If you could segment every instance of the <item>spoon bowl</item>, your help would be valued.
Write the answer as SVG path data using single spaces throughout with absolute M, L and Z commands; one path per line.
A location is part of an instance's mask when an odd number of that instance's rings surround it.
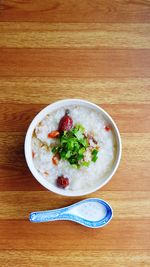
M 58 209 L 45 211 L 33 212 L 30 215 L 30 221 L 33 222 L 46 222 L 60 220 L 67 220 L 76 222 L 83 225 L 87 227 L 95 228 L 102 227 L 105 225 L 112 219 L 113 213 L 112 209 L 108 203 L 101 199 L 97 198 L 88 198 L 90 199 L 83 200 L 76 203 L 67 207 Z

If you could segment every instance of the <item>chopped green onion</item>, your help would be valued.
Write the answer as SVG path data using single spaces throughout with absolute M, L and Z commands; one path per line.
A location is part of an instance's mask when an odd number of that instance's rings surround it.
M 85 154 L 87 148 L 90 146 L 88 140 L 88 139 L 85 134 L 85 130 L 83 126 L 79 124 L 76 125 L 76 126 L 69 131 L 66 131 L 62 132 L 58 138 L 59 138 L 59 143 L 58 145 L 53 147 L 51 151 L 53 152 L 51 153 L 59 153 L 61 159 L 66 160 L 75 168 L 79 168 L 82 166 L 88 167 L 90 163 L 90 161 L 86 162 L 85 160 L 84 162 L 84 152 Z M 91 153 L 93 163 L 94 162 L 96 161 L 98 157 L 97 156 L 98 150 L 94 149 Z
M 97 153 L 98 155 L 98 150 L 94 149 L 92 152 L 92 161 L 95 162 L 96 162 L 96 161 L 98 158 Z
M 90 161 L 85 162 L 87 161 L 83 161 L 81 164 L 82 166 L 87 167 L 90 165 Z

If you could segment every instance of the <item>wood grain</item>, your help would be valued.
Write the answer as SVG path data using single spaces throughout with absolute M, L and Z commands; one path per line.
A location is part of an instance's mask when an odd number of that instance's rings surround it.
M 4 23 L 0 22 L 0 47 L 15 48 L 81 48 L 102 48 L 106 47 L 113 48 L 150 48 L 150 38 L 149 34 L 150 30 L 150 24 L 121 24 L 113 23 L 115 24 L 93 23 L 73 23 L 69 24 L 61 23 L 57 24 L 41 23 Z
M 94 102 L 98 104 L 109 104 L 109 108 L 111 105 L 110 104 L 150 104 L 150 78 L 118 78 L 114 79 L 106 78 L 81 78 L 73 77 L 69 78 L 39 77 L 0 77 L 0 102 L 5 104 L 9 103 L 34 104 L 42 104 L 46 105 L 56 101 L 60 99 L 69 98 L 83 98 L 90 101 Z
M 121 0 L 119 1 L 115 0 L 110 2 L 109 0 L 97 0 L 93 1 L 81 0 L 69 0 L 71 1 L 63 0 L 50 0 L 52 1 L 47 0 L 43 1 L 39 0 L 29 1 L 23 1 L 1 0 L 0 11 L 0 21 L 20 21 L 55 22 L 92 22 L 104 22 L 109 23 L 120 22 L 124 23 L 131 22 L 137 23 L 142 22 L 150 22 L 150 4 L 148 0 L 133 0 L 127 1 Z
M 55 222 L 40 224 L 32 224 L 27 220 L 0 220 L 0 232 L 1 240 L 0 249 L 9 249 L 13 250 L 18 249 L 24 249 L 35 250 L 33 249 L 44 250 L 60 251 L 69 250 L 78 251 L 87 250 L 91 251 L 100 250 L 107 250 L 111 249 L 118 250 L 139 250 L 139 255 L 141 250 L 148 250 L 150 243 L 150 237 L 148 232 L 145 236 L 145 228 L 149 230 L 150 224 L 149 220 L 145 219 L 139 220 L 114 220 L 106 227 L 102 228 L 98 230 L 85 228 L 71 222 L 65 222 L 65 227 L 62 222 Z M 143 240 L 143 234 L 144 236 L 144 243 Z M 80 242 L 78 241 L 80 236 Z M 12 221 L 14 223 L 12 226 Z
M 86 250 L 81 252 L 68 250 L 56 252 L 54 251 L 48 252 L 50 251 L 32 250 L 33 251 L 27 250 L 15 250 L 9 251 L 11 250 L 5 250 L 2 254 L 0 251 L 0 257 L 3 259 L 1 260 L 3 267 L 6 267 L 11 264 L 15 265 L 16 267 L 20 267 L 20 263 L 18 258 L 22 258 L 22 265 L 27 266 L 29 261 L 31 267 L 34 266 L 40 267 L 43 266 L 52 266 L 59 267 L 60 263 L 66 267 L 70 267 L 70 264 L 74 264 L 75 266 L 82 267 L 93 267 L 91 266 L 99 267 L 99 259 L 107 266 L 117 266 L 119 261 L 120 266 L 124 267 L 128 266 L 133 267 L 147 267 L 150 263 L 149 250 L 143 251 L 133 250 L 134 251 L 128 250 L 127 251 L 121 250 L 117 251 L 113 250 L 102 250 L 94 251 Z M 61 256 L 61 262 L 60 258 Z
M 123 49 L 85 49 L 56 49 L 18 49 L 14 48 L 10 49 L 2 48 L 0 56 L 0 70 L 1 76 L 25 76 L 32 77 L 37 76 L 62 77 L 70 77 L 74 76 L 79 77 L 102 77 L 107 78 L 130 77 L 132 78 L 137 77 L 150 77 L 150 71 L 149 73 L 150 65 L 150 50 L 146 49 L 127 49 L 129 50 Z
M 74 264 L 75 267 L 97 267 L 101 266 L 106 267 L 150 267 L 150 163 L 150 55 L 150 0 L 113 0 L 96 0 L 92 1 L 84 0 L 50 0 L 40 1 L 0 0 L 0 7 L 0 202 L 1 206 L 0 219 L 0 267 L 12 266 L 51 267 L 56 266 L 68 267 Z M 27 129 L 34 116 L 47 105 L 53 102 L 65 98 L 82 98 L 93 102 L 105 109 L 114 119 L 120 129 L 123 146 L 122 160 L 118 170 L 109 183 L 100 190 L 86 197 L 99 197 L 104 199 L 112 205 L 114 212 L 114 217 L 110 224 L 100 229 L 88 229 L 72 222 L 58 222 L 38 224 L 31 224 L 28 219 L 30 211 L 58 208 L 71 204 L 85 197 L 68 198 L 60 196 L 48 191 L 40 185 L 32 175 L 27 167 L 24 156 L 24 140 Z

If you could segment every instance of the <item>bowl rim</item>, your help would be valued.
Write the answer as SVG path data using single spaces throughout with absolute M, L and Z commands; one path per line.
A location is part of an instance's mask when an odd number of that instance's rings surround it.
M 112 178 L 116 171 L 119 165 L 121 159 L 122 149 L 122 145 L 120 133 L 116 124 L 112 118 L 104 109 L 97 105 L 89 101 L 81 99 L 77 99 L 73 98 L 74 99 L 65 99 L 59 100 L 48 105 L 43 109 L 34 117 L 29 126 L 26 133 L 24 145 L 25 158 L 29 169 L 36 180 L 43 186 L 54 193 L 65 196 L 72 196 L 70 197 L 78 196 L 82 196 L 90 194 L 98 190 L 108 183 Z M 86 192 L 82 192 L 82 190 L 74 191 L 70 191 L 59 188 L 49 183 L 36 169 L 33 162 L 32 155 L 32 150 L 31 146 L 32 134 L 35 127 L 47 114 L 58 108 L 63 107 L 67 105 L 74 105 L 72 104 L 76 105 L 81 104 L 90 108 L 96 109 L 102 112 L 106 118 L 110 121 L 114 129 L 116 139 L 117 143 L 117 153 L 116 157 L 115 162 L 112 169 L 106 178 L 104 182 L 100 185 L 88 190 L 83 190 Z

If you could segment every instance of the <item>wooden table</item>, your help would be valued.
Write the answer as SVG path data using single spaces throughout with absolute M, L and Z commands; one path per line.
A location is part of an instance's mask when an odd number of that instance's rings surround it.
M 150 1 L 146 0 L 117 1 L 97 0 L 93 1 L 81 0 L 23 1 L 1 0 L 0 5 L 0 145 L 0 203 L 1 207 L 0 216 L 0 267 L 12 266 L 19 267 L 24 266 L 37 267 L 46 266 L 55 267 L 59 266 L 91 267 L 108 266 L 121 267 L 150 267 Z M 123 147 L 122 161 L 118 170 L 111 181 L 104 188 L 86 197 L 101 197 L 110 203 L 114 210 L 114 219 L 107 227 L 100 229 L 88 229 L 71 222 L 59 222 L 40 224 L 31 224 L 28 219 L 30 211 L 58 208 L 75 202 L 85 197 L 69 198 L 55 195 L 42 187 L 33 177 L 27 167 L 24 157 L 23 147 L 25 134 L 28 126 L 35 114 L 48 104 L 62 98 L 82 98 L 94 102 L 107 110 L 117 123 L 121 132 Z

